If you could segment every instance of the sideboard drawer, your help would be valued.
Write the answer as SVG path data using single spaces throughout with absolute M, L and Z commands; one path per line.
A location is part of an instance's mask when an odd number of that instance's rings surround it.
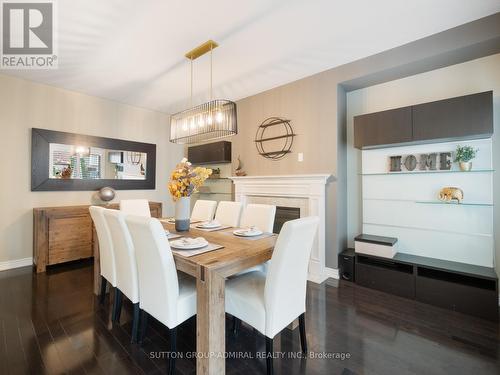
M 92 221 L 89 215 L 83 216 L 56 218 L 49 219 L 49 264 L 55 264 L 84 258 L 88 258 L 92 256 Z

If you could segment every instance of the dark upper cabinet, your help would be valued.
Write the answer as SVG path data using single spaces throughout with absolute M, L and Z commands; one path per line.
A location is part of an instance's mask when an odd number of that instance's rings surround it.
M 404 107 L 380 112 L 362 115 L 354 117 L 354 139 L 355 147 L 360 148 L 381 145 L 385 145 L 408 142 L 412 142 L 412 112 L 411 107 Z
M 476 138 L 491 136 L 493 133 L 493 118 L 492 91 L 481 93 L 428 103 L 417 105 L 412 107 L 413 113 L 413 135 L 414 141 L 443 140 L 469 137 Z
M 227 163 L 231 163 L 231 141 L 219 141 L 211 143 L 204 144 L 197 146 L 192 146 L 188 148 L 188 160 L 194 164 Z
M 492 91 L 486 92 L 401 108 L 363 115 L 354 117 L 354 146 L 361 149 L 366 148 L 373 148 L 406 143 L 411 143 L 415 144 L 436 141 L 481 138 L 488 137 L 493 134 L 493 110 Z

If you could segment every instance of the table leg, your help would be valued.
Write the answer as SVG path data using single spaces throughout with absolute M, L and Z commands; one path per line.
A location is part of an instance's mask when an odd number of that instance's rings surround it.
M 225 305 L 225 279 L 215 272 L 212 272 L 205 268 L 201 268 L 199 274 L 197 281 L 197 350 L 198 354 L 197 363 L 197 375 L 225 375 Z

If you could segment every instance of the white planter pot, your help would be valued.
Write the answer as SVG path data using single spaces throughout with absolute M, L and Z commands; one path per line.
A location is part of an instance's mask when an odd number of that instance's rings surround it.
M 470 171 L 472 167 L 472 162 L 460 162 L 459 165 L 461 171 Z

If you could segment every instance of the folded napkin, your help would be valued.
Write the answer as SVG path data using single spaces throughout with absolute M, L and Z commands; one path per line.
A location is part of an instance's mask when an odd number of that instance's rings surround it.
M 187 237 L 184 237 L 178 241 L 182 241 L 183 244 L 188 245 L 192 245 L 197 244 L 202 242 L 206 242 L 206 241 L 203 237 L 191 238 Z

